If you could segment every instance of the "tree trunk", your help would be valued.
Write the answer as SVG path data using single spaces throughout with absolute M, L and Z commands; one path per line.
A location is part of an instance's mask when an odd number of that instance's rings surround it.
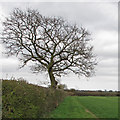
M 52 69 L 49 69 L 48 71 L 50 80 L 51 82 L 51 88 L 52 88 L 56 89 L 57 87 L 58 82 L 56 81 L 52 71 Z

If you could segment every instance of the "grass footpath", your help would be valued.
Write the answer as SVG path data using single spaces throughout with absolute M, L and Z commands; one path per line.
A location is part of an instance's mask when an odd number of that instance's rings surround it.
M 55 109 L 52 113 L 51 111 L 50 117 L 53 118 L 118 118 L 118 97 L 103 97 L 87 96 L 82 97 L 84 96 L 79 97 L 81 96 L 68 96 L 70 97 L 66 97 L 64 101 L 59 105 L 57 109 Z

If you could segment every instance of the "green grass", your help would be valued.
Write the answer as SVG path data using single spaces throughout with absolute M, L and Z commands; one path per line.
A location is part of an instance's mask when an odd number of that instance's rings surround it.
M 91 97 L 78 97 L 77 99 L 79 100 L 82 105 L 83 105 L 93 113 L 99 118 L 118 118 L 118 97 L 95 97 L 89 96 Z
M 87 96 L 83 97 L 73 96 L 68 96 L 70 97 L 66 97 L 64 101 L 59 105 L 57 109 L 55 109 L 52 113 L 51 111 L 50 117 L 53 118 L 118 118 L 118 97 L 103 97 Z

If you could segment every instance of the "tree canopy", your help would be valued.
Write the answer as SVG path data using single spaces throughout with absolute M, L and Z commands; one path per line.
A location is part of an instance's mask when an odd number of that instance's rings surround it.
M 13 10 L 13 12 L 6 19 L 3 23 L 4 31 L 3 29 L 2 38 L 4 44 L 5 44 L 8 56 L 9 55 L 17 55 L 20 60 L 22 61 L 24 67 L 30 61 L 32 61 L 36 64 L 32 65 L 32 70 L 35 72 L 47 71 L 49 75 L 51 83 L 51 88 L 56 88 L 57 82 L 55 78 L 56 77 L 61 77 L 61 75 L 66 75 L 71 72 L 72 72 L 78 75 L 84 75 L 88 77 L 92 75 L 94 73 L 94 69 L 96 64 L 96 60 L 94 55 L 93 52 L 93 46 L 89 44 L 90 39 L 91 41 L 90 35 L 85 28 L 70 24 L 62 18 L 60 17 L 48 17 L 42 16 L 37 10 L 29 9 L 25 11 L 17 8 Z

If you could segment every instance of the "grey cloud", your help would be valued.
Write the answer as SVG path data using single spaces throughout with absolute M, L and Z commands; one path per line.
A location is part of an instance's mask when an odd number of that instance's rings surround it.
M 99 67 L 105 67 L 109 68 L 109 67 L 113 68 L 113 67 L 117 69 L 118 67 L 118 61 L 117 60 L 119 59 L 103 59 L 105 60 L 101 60 L 99 65 L 101 66 Z
M 118 58 L 118 53 L 114 50 L 108 49 L 110 50 L 103 50 L 105 49 L 101 50 L 102 51 L 99 50 L 96 52 L 99 57 L 102 58 L 106 58 L 104 59 L 109 58 L 114 58 L 112 59 L 117 58 Z
M 63 76 L 62 81 L 63 79 L 62 83 L 67 84 L 69 88 L 78 88 L 82 90 L 86 90 L 85 89 L 89 90 L 93 90 L 97 89 L 95 90 L 101 90 L 99 89 L 103 90 L 107 89 L 108 90 L 112 89 L 114 90 L 118 90 L 118 80 L 117 76 L 95 76 L 86 80 L 86 78 L 82 77 L 79 78 L 81 79 L 76 79 L 78 78 L 74 75 L 72 74 L 68 77 L 70 78 L 66 77 L 64 78 Z
M 2 7 L 2 16 L 5 16 L 13 10 L 13 8 L 18 7 L 25 9 L 29 7 L 29 8 L 38 9 L 42 15 L 49 16 L 61 16 L 69 22 L 74 24 L 75 23 L 86 28 L 92 33 L 91 37 L 93 38 L 94 51 L 97 55 L 100 60 L 97 68 L 96 75 L 97 76 L 92 78 L 94 82 L 89 81 L 89 84 L 85 82 L 84 81 L 82 85 L 83 85 L 85 89 L 90 88 L 101 88 L 115 89 L 115 85 L 118 83 L 116 81 L 118 73 L 117 72 L 117 59 L 118 55 L 117 48 L 118 41 L 117 40 L 117 3 L 73 3 L 68 2 L 60 3 L 55 2 L 51 3 L 47 2 L 48 3 L 39 3 L 41 2 L 33 3 L 22 3 L 16 2 L 18 3 L 0 3 L 0 7 Z M 42 80 L 46 80 L 46 78 L 42 77 L 38 73 L 38 75 L 31 74 L 31 73 L 28 67 L 18 70 L 18 63 L 19 63 L 16 58 L 12 59 L 7 59 L 3 57 L 4 58 L 0 59 L 0 64 L 3 60 L 2 64 L 3 68 L 2 74 L 3 73 L 5 77 L 6 72 L 7 73 L 11 75 L 14 75 L 18 77 L 22 76 L 23 77 L 29 81 L 35 83 L 39 82 L 40 78 Z M 70 74 L 67 78 L 61 78 L 61 79 L 71 87 L 75 87 L 76 85 L 80 84 L 78 81 L 74 82 L 75 79 L 78 80 L 78 77 L 72 78 Z M 107 86 L 108 82 L 112 81 L 113 84 L 112 78 L 113 80 L 114 78 L 115 82 L 113 85 L 109 82 L 110 86 Z M 67 79 L 71 81 L 66 82 L 64 81 L 66 80 L 67 81 Z M 105 83 L 103 87 L 101 86 Z
M 116 58 L 114 59 L 118 58 L 118 36 L 117 32 L 113 31 L 98 31 L 94 36 L 93 35 L 94 39 L 92 44 L 94 45 L 94 49 L 95 53 L 99 56 L 98 57 L 106 59 L 111 58 L 113 59 Z
M 52 3 L 42 3 L 44 4 L 39 3 L 37 8 L 44 14 L 47 15 L 47 14 L 50 15 L 62 16 L 68 20 L 69 21 L 70 19 L 73 23 L 75 22 L 80 25 L 82 25 L 89 29 L 90 27 L 90 30 L 94 29 L 94 30 L 98 29 L 111 30 L 116 30 L 117 26 L 117 16 L 115 13 L 117 12 L 117 2 L 114 6 L 114 4 L 111 5 L 109 2 L 109 4 L 105 3 L 101 4 L 103 3 L 97 4 L 99 3 Z M 113 22 L 116 23 L 116 24 L 113 24 Z M 32 6 L 31 4 L 30 6 Z M 111 12 L 110 10 L 111 8 Z
M 2 72 L 16 72 L 17 71 L 18 61 L 15 59 L 10 58 L 6 59 L 7 58 L 4 58 L 0 59 L 0 66 L 2 66 Z
M 82 24 L 87 27 L 88 26 L 89 28 L 89 25 L 91 29 L 108 29 L 106 30 L 115 29 L 116 31 L 117 26 L 116 24 L 112 24 L 114 23 L 112 22 L 117 23 L 117 15 L 114 13 L 117 12 L 117 3 L 112 4 L 110 3 L 97 3 L 93 2 L 91 3 L 87 3 L 81 2 L 83 3 L 65 2 L 52 2 L 47 2 L 43 3 L 39 2 L 35 3 L 21 3 L 17 2 L 19 3 L 1 3 L 1 6 L 5 6 L 3 8 L 6 13 L 10 12 L 13 8 L 17 7 L 24 8 L 24 9 L 29 7 L 31 8 L 38 9 L 41 13 L 41 14 L 49 16 L 62 16 L 67 19 L 77 23 L 80 25 Z
M 108 77 L 113 76 L 115 76 L 113 77 L 118 76 L 118 70 L 115 68 L 111 68 L 107 67 L 109 68 L 99 68 L 98 72 L 96 72 L 96 76 L 110 76 Z

